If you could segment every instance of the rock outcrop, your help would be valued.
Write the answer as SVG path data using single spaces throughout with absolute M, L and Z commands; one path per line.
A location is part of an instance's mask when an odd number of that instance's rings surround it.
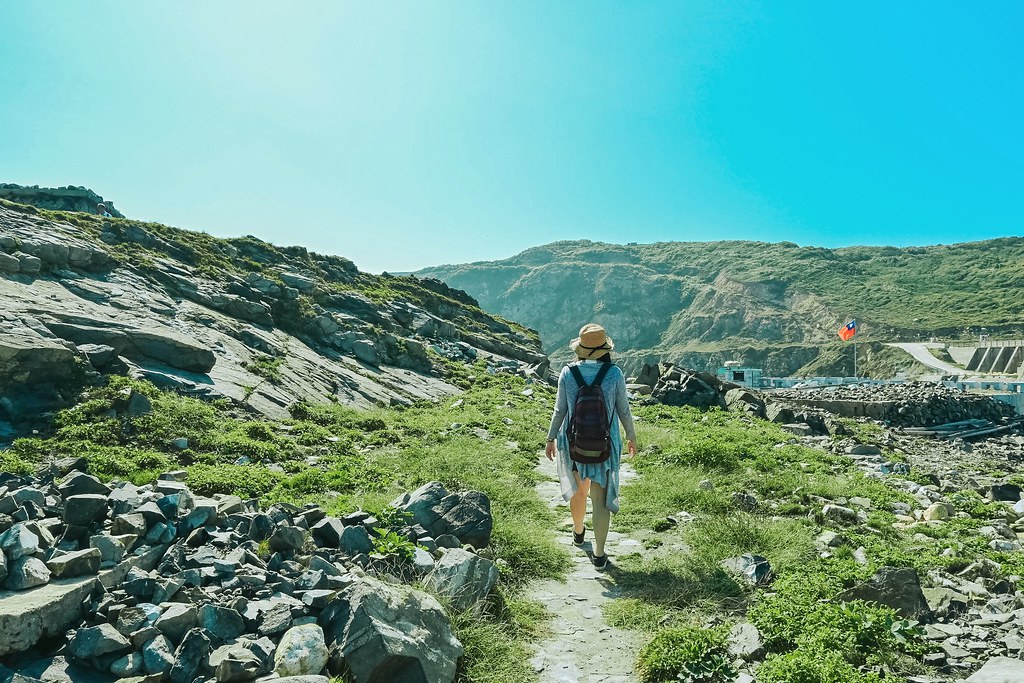
M 0 200 L 0 436 L 9 431 L 2 424 L 28 421 L 68 402 L 83 386 L 110 372 L 146 378 L 161 387 L 200 397 L 226 397 L 268 416 L 285 418 L 287 406 L 297 401 L 322 402 L 332 400 L 359 406 L 401 404 L 458 391 L 445 380 L 445 360 L 483 361 L 495 368 L 543 374 L 547 369 L 535 333 L 482 312 L 471 297 L 438 281 L 363 274 L 344 258 L 313 254 L 299 247 L 279 248 L 252 238 L 224 240 L 150 223 L 41 210 Z
M 117 218 L 124 218 L 123 214 L 114 207 L 113 203 L 87 188 L 79 186 L 69 186 L 57 188 L 49 188 L 34 186 L 25 186 L 9 183 L 0 183 L 0 198 L 45 209 L 53 210 L 95 213 L 98 204 L 103 203 L 108 213 Z

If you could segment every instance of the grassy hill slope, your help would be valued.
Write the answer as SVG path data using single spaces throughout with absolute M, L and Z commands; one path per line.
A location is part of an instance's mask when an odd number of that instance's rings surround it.
M 1015 237 L 959 244 L 922 247 L 853 247 L 837 249 L 802 247 L 790 242 L 770 243 L 742 241 L 613 245 L 588 241 L 558 242 L 534 248 L 506 260 L 434 267 L 417 274 L 436 277 L 475 296 L 485 309 L 519 321 L 539 331 L 547 351 L 562 350 L 579 325 L 593 318 L 605 324 L 624 352 L 631 356 L 709 354 L 744 358 L 790 346 L 775 363 L 775 370 L 791 372 L 809 362 L 822 343 L 834 341 L 837 327 L 856 316 L 864 339 L 916 338 L 920 335 L 959 336 L 967 329 L 985 327 L 992 333 L 1020 333 L 1024 328 L 1024 307 L 1018 294 L 1024 283 L 1024 239 Z

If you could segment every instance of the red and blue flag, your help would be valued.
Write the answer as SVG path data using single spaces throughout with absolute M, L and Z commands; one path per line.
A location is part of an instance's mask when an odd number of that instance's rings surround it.
M 842 340 L 847 341 L 853 337 L 857 332 L 857 323 L 855 319 L 849 322 L 843 327 L 838 330 L 838 335 Z

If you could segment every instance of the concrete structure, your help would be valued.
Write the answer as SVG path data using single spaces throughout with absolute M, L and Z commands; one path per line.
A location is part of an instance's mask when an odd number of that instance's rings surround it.
M 985 340 L 974 346 L 949 346 L 947 350 L 954 360 L 965 368 L 967 372 L 1006 374 L 1017 374 L 1024 380 L 1024 340 L 1013 340 L 991 341 Z
M 743 367 L 727 364 L 727 366 L 720 368 L 716 371 L 716 375 L 720 380 L 734 383 L 749 388 L 761 388 L 769 386 L 764 381 L 762 377 L 763 371 L 759 368 Z

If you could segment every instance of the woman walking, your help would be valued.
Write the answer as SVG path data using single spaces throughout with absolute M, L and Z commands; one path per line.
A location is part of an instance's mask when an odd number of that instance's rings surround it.
M 574 545 L 584 545 L 586 504 L 588 494 L 592 502 L 594 539 L 591 558 L 595 568 L 602 569 L 607 565 L 605 545 L 610 525 L 610 514 L 619 511 L 619 469 L 622 450 L 620 423 L 626 434 L 628 455 L 636 455 L 635 429 L 628 402 L 624 377 L 620 369 L 612 363 L 611 354 L 613 343 L 600 325 L 592 323 L 581 328 L 579 336 L 569 344 L 579 360 L 564 368 L 559 376 L 556 402 L 547 437 L 546 454 L 549 460 L 555 460 L 563 498 L 569 502 L 574 528 Z M 583 439 L 578 437 L 580 420 L 574 421 L 574 411 L 595 392 L 587 391 L 581 396 L 581 385 L 591 386 L 599 383 L 609 429 L 608 441 L 603 450 L 593 450 L 591 442 L 581 446 Z

